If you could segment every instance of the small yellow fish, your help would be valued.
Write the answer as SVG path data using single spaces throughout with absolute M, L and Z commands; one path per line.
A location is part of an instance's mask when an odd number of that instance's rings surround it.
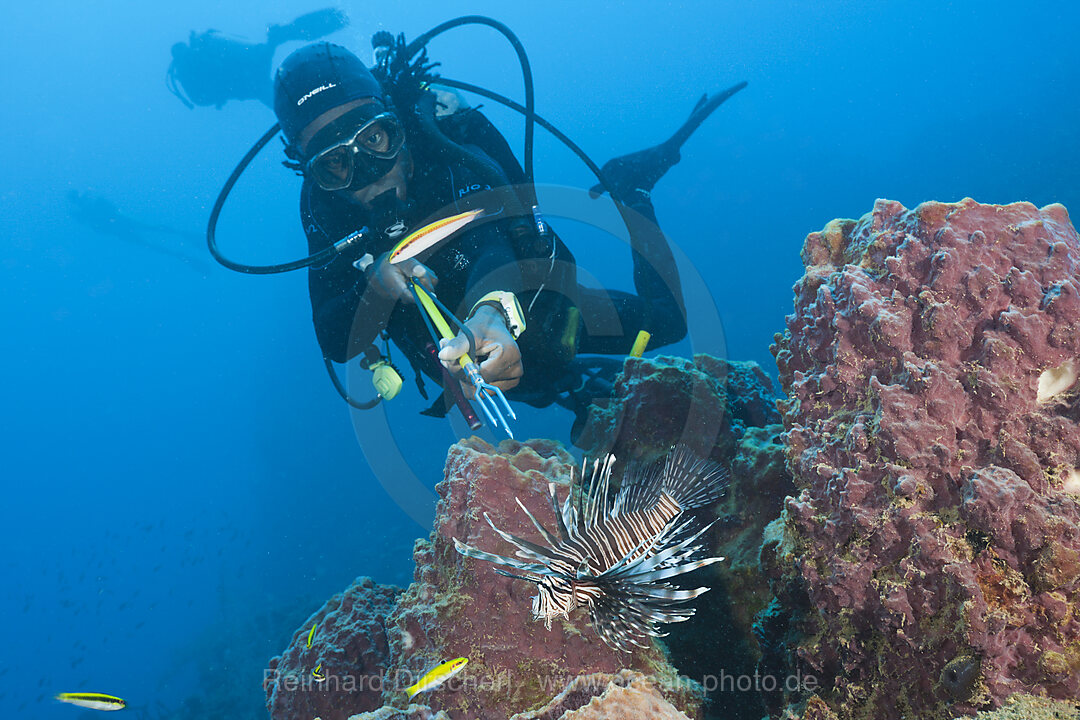
M 307 649 L 312 647 L 313 637 L 315 633 L 317 627 L 317 623 L 312 626 L 309 632 L 307 638 L 306 645 Z
M 59 693 L 54 697 L 59 701 L 85 708 L 106 711 L 114 711 L 126 708 L 126 702 L 121 698 L 101 693 L 89 692 L 79 692 L 77 693 Z
M 321 667 L 321 662 L 313 669 L 312 674 L 313 678 L 319 682 L 325 681 L 326 677 L 325 673 L 322 672 Z
M 404 690 L 409 696 L 410 700 L 418 694 L 436 688 L 460 672 L 468 662 L 468 658 L 461 657 L 440 664 L 420 678 L 418 682 L 408 687 Z
M 436 245 L 483 214 L 483 209 L 467 211 L 436 221 L 419 229 L 405 237 L 390 251 L 387 260 L 392 265 L 414 257 Z

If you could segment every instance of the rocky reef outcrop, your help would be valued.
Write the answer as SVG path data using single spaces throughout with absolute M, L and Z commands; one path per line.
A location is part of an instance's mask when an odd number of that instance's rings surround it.
M 674 445 L 684 445 L 699 455 L 727 465 L 737 453 L 737 445 L 748 429 L 779 423 L 772 382 L 756 363 L 729 361 L 706 354 L 696 354 L 692 360 L 673 356 L 660 356 L 656 359 L 628 357 L 615 383 L 613 396 L 597 402 L 590 409 L 589 419 L 576 444 L 593 457 L 613 453 L 622 461 L 652 462 L 666 455 Z
M 1010 694 L 1024 691 L 1061 699 L 1080 697 L 1080 339 L 1080 242 L 1063 206 L 994 205 L 965 200 L 957 204 L 925 203 L 912 210 L 884 200 L 860 220 L 837 220 L 807 238 L 803 251 L 806 273 L 796 286 L 795 311 L 774 348 L 787 401 L 782 401 L 787 457 L 799 493 L 787 502 L 783 518 L 771 527 L 761 555 L 776 597 L 759 621 L 763 671 L 813 677 L 818 687 L 776 692 L 771 698 L 773 714 L 805 708 L 804 718 L 946 717 L 999 706 Z
M 377 708 L 382 704 L 383 685 L 391 659 L 386 620 L 402 591 L 395 587 L 378 585 L 369 578 L 359 578 L 351 587 L 331 598 L 298 629 L 284 653 L 271 659 L 262 682 L 271 718 L 306 718 L 343 719 L 351 714 Z
M 517 505 L 518 499 L 545 526 L 556 527 L 546 490 L 548 482 L 566 483 L 575 462 L 558 443 L 546 441 L 504 442 L 497 449 L 476 438 L 453 445 L 447 458 L 446 479 L 435 487 L 441 499 L 431 540 L 417 542 L 415 579 L 387 620 L 393 662 L 389 671 L 404 675 L 422 673 L 444 659 L 461 656 L 470 658 L 460 684 L 464 690 L 432 693 L 424 700 L 434 710 L 445 710 L 454 718 L 504 719 L 516 713 L 543 705 L 578 675 L 633 669 L 656 679 L 675 705 L 697 715 L 701 690 L 694 682 L 680 680 L 659 646 L 629 654 L 608 647 L 588 624 L 587 612 L 573 613 L 570 620 L 555 621 L 550 631 L 533 619 L 531 597 L 536 593 L 533 585 L 497 574 L 492 565 L 463 557 L 454 548 L 453 537 L 485 552 L 512 555 L 511 547 L 498 537 L 483 517 L 486 512 L 502 530 L 520 537 L 537 537 L 536 529 Z M 392 703 L 396 699 L 387 694 L 383 701 Z M 567 496 L 565 483 L 559 497 Z
M 510 720 L 688 720 L 687 716 L 672 705 L 649 678 L 637 672 L 623 670 L 615 674 L 596 673 L 575 678 L 563 691 L 542 708 L 513 716 Z
M 785 499 L 793 490 L 781 439 L 783 430 L 771 381 L 758 365 L 698 354 L 691 360 L 669 356 L 642 359 L 628 358 L 616 381 L 612 398 L 592 408 L 590 418 L 577 443 L 592 457 L 612 452 L 622 460 L 651 461 L 664 455 L 679 443 L 731 470 L 727 490 L 717 509 L 711 551 L 727 560 L 698 572 L 692 581 L 714 588 L 694 602 L 698 613 L 686 622 L 668 627 L 665 642 L 679 671 L 701 681 L 709 694 L 709 714 L 729 720 L 758 720 L 764 711 L 757 687 L 732 688 L 735 681 L 752 680 L 759 653 L 753 631 L 754 617 L 768 605 L 772 596 L 758 565 L 764 528 L 779 516 Z
M 653 681 L 640 673 L 624 670 L 614 674 L 597 673 L 579 676 L 570 681 L 566 688 L 541 708 L 512 716 L 509 720 L 689 720 L 688 716 L 673 706 L 657 688 Z M 349 720 L 450 720 L 450 716 L 444 711 L 433 712 L 425 706 L 413 704 L 404 709 L 386 705 L 375 711 L 350 716 Z
M 974 716 L 976 720 L 1071 720 L 1080 716 L 1080 708 L 1076 700 L 1070 701 L 1057 701 L 1046 698 L 1023 694 L 1017 694 L 1010 697 L 1000 708 L 990 711 L 980 711 Z M 966 720 L 962 717 L 953 720 Z
M 588 623 L 588 613 L 581 611 L 547 629 L 532 617 L 533 585 L 496 574 L 492 565 L 461 556 L 454 548 L 453 537 L 487 552 L 513 554 L 483 518 L 486 512 L 500 528 L 523 537 L 535 537 L 536 531 L 517 504 L 518 499 L 543 523 L 555 527 L 547 491 L 548 481 L 564 484 L 559 494 L 565 498 L 573 460 L 558 443 L 504 441 L 498 449 L 474 438 L 452 446 L 448 456 L 445 480 L 437 485 L 440 501 L 432 537 L 415 544 L 415 581 L 403 592 L 364 580 L 332 600 L 300 628 L 283 655 L 273 660 L 266 693 L 272 718 L 320 717 L 324 720 L 342 720 L 366 711 L 379 718 L 430 718 L 505 720 L 513 715 L 547 707 L 551 718 L 582 710 L 594 702 L 626 714 L 632 706 L 647 709 L 619 717 L 649 717 L 650 707 L 678 713 L 656 717 L 700 717 L 702 686 L 678 675 L 659 644 L 630 654 L 608 647 Z M 436 690 L 417 696 L 410 705 L 403 689 L 440 662 L 461 656 L 470 660 L 464 671 Z M 311 624 L 318 623 L 310 648 L 306 645 Z M 313 682 L 312 673 L 317 666 L 327 678 Z M 597 712 L 565 717 L 614 717 Z

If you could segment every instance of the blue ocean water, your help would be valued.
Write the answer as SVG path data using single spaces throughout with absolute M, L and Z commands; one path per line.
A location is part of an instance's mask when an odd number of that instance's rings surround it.
M 411 552 L 454 429 L 415 414 L 421 405 L 408 377 L 402 399 L 372 416 L 352 417 L 325 377 L 311 325 L 305 273 L 266 277 L 238 275 L 213 264 L 202 239 L 210 207 L 233 166 L 274 117 L 255 100 L 189 111 L 163 84 L 171 44 L 209 27 L 261 42 L 268 25 L 324 5 L 310 2 L 149 4 L 118 0 L 94 5 L 44 0 L 5 7 L 0 116 L 10 171 L 1 191 L 3 386 L 2 616 L 6 620 L 0 674 L 0 715 L 53 720 L 82 712 L 51 700 L 55 692 L 90 689 L 119 695 L 159 716 L 262 717 L 261 668 L 305 616 L 358 575 L 405 585 L 411 577 Z M 338 3 L 353 22 L 331 38 L 367 57 L 370 35 L 380 28 L 415 35 L 460 13 L 488 14 L 514 28 L 531 55 L 539 109 L 599 161 L 657 143 L 678 127 L 700 95 L 746 79 L 750 85 L 705 122 L 653 194 L 660 223 L 682 253 L 686 276 L 699 278 L 690 314 L 718 314 L 721 326 L 666 350 L 681 353 L 704 350 L 758 363 L 775 374 L 768 346 L 789 311 L 803 237 L 835 217 L 859 217 L 881 196 L 913 206 L 924 200 L 1080 204 L 1080 53 L 1074 37 L 1080 10 L 1049 2 L 645 2 L 443 3 Z M 221 222 L 221 242 L 231 254 L 254 261 L 292 259 L 306 249 L 297 216 L 298 180 L 279 166 L 277 152 L 264 154 L 242 181 Z M 521 98 L 520 71 L 506 42 L 488 29 L 468 28 L 438 38 L 429 49 L 445 74 Z M 583 266 L 607 287 L 631 288 L 629 253 L 618 240 L 572 223 L 558 226 Z M 593 182 L 584 166 L 549 137 L 537 138 L 537 181 L 582 189 Z M 567 412 L 525 411 L 519 434 L 567 439 Z M 515 149 L 521 146 L 521 119 L 484 103 Z

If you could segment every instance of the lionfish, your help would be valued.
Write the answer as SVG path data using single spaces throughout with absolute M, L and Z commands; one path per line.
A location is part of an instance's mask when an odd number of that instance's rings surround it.
M 544 527 L 518 499 L 514 498 L 544 539 L 542 546 L 498 529 L 485 512 L 484 518 L 497 534 L 517 548 L 516 559 L 484 552 L 454 539 L 459 554 L 523 572 L 519 575 L 496 569 L 496 573 L 536 584 L 539 593 L 532 598 L 533 619 L 542 620 L 550 631 L 552 619 L 565 618 L 578 607 L 588 607 L 592 626 L 606 643 L 620 650 L 630 651 L 629 644 L 645 647 L 646 636 L 662 637 L 657 624 L 686 621 L 695 609 L 680 605 L 699 596 L 711 588 L 682 589 L 663 581 L 720 561 L 723 557 L 705 557 L 704 542 L 697 542 L 713 523 L 705 525 L 690 511 L 717 501 L 725 486 L 727 474 L 714 463 L 700 459 L 681 446 L 669 454 L 666 463 L 650 467 L 635 466 L 629 469 L 612 498 L 610 483 L 614 455 L 594 462 L 588 488 L 580 488 L 574 503 L 574 476 L 567 497 L 560 507 L 554 482 L 548 488 L 557 524 L 557 536 Z M 580 478 L 583 482 L 587 464 L 583 464 Z

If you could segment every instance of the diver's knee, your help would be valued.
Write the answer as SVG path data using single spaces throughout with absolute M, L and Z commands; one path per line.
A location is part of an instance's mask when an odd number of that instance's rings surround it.
M 684 317 L 680 312 L 674 311 L 664 318 L 664 322 L 652 325 L 655 329 L 650 331 L 651 337 L 650 345 L 657 347 L 676 343 L 684 339 L 688 332 L 688 327 Z

